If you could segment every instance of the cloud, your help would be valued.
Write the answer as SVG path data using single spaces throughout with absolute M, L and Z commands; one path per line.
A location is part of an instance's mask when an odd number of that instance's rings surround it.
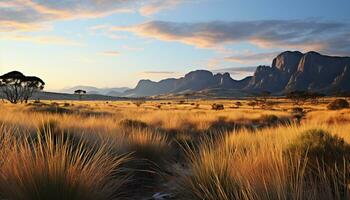
M 142 0 L 138 1 L 132 0 L 67 0 L 63 1 L 53 0 L 1 0 L 0 5 L 0 31 L 34 31 L 45 26 L 43 24 L 59 20 L 67 20 L 81 18 L 95 18 L 123 12 L 133 12 L 138 11 L 144 14 L 153 14 L 164 9 L 168 9 L 181 3 L 182 0 L 163 1 L 159 0 Z
M 41 35 L 37 36 L 20 34 L 10 34 L 12 35 L 2 36 L 1 39 L 20 41 L 29 42 L 41 44 L 45 44 L 62 45 L 79 46 L 84 44 L 81 44 L 81 43 L 58 36 L 53 36 Z
M 247 66 L 245 67 L 236 67 L 224 68 L 220 69 L 212 70 L 213 73 L 223 73 L 227 72 L 231 74 L 234 78 L 245 78 L 245 77 L 253 75 L 253 74 L 256 70 L 257 67 L 255 66 Z
M 116 56 L 120 55 L 120 52 L 116 51 L 106 51 L 102 52 L 103 55 L 110 56 Z
M 265 61 L 266 62 L 271 62 L 273 58 L 277 56 L 280 52 L 273 52 L 257 53 L 253 53 L 249 52 L 251 53 L 240 54 L 232 55 L 234 56 L 225 57 L 224 60 L 229 62 L 248 63 Z
M 145 71 L 141 73 L 144 75 L 169 75 L 176 74 L 176 72 L 170 71 Z
M 350 42 L 348 38 L 350 30 L 350 25 L 346 23 L 317 21 L 313 20 L 261 20 L 259 21 L 234 21 L 230 22 L 224 21 L 217 21 L 197 23 L 184 23 L 164 21 L 153 21 L 131 26 L 120 26 L 112 27 L 111 30 L 118 31 L 128 31 L 140 36 L 165 41 L 174 41 L 195 46 L 199 48 L 217 48 L 224 45 L 247 42 L 261 48 L 274 48 L 297 49 L 302 51 L 317 50 L 327 53 L 333 53 L 342 54 L 350 52 Z
M 153 0 L 155 1 L 151 1 L 150 3 L 143 6 L 139 9 L 140 14 L 146 16 L 152 15 L 159 12 L 159 11 L 172 8 L 175 7 L 184 2 L 184 0 L 173 0 L 169 1 L 161 0 Z

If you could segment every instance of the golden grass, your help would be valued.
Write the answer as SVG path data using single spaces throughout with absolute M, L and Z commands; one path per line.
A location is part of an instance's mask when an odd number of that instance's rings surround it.
M 249 107 L 246 100 L 240 100 L 243 105 L 236 109 L 234 101 L 227 100 L 195 101 L 181 103 L 174 101 L 149 101 L 138 107 L 131 102 L 44 102 L 40 104 L 19 105 L 1 104 L 0 109 L 1 154 L 0 159 L 0 198 L 11 199 L 141 199 L 156 192 L 175 190 L 178 199 L 212 200 L 253 199 L 337 199 L 349 197 L 334 185 L 347 174 L 348 163 L 336 170 L 332 179 L 321 166 L 317 172 L 319 176 L 316 180 L 309 180 L 305 175 L 307 158 L 301 157 L 294 159 L 284 154 L 284 150 L 304 132 L 311 129 L 322 129 L 342 138 L 350 144 L 350 110 L 328 111 L 325 106 L 332 99 L 325 99 L 318 105 L 307 104 L 303 105 L 305 113 L 300 123 L 294 119 L 291 110 L 294 106 L 284 99 L 273 99 L 277 104 L 270 110 Z M 213 103 L 223 104 L 226 109 L 219 111 L 210 110 Z M 170 187 L 162 187 L 169 180 Z M 175 172 L 178 165 L 182 166 L 180 171 Z

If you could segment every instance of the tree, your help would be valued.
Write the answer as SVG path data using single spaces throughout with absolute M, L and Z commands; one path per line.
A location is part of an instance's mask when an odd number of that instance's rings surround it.
M 290 92 L 285 96 L 292 101 L 294 105 L 298 105 L 299 106 L 305 103 L 310 97 L 306 91 L 294 91 Z
M 142 104 L 147 103 L 145 101 L 140 99 L 141 100 L 137 100 L 132 103 L 138 107 L 140 107 Z
M 236 108 L 238 108 L 242 106 L 243 104 L 242 103 L 238 101 L 239 102 L 235 102 Z
M 23 103 L 23 102 L 27 103 L 28 99 L 32 96 L 34 92 L 40 91 L 44 89 L 45 83 L 43 80 L 37 77 L 33 76 L 26 76 L 20 72 L 18 71 L 13 71 L 0 76 L 0 87 L 3 94 L 7 100 L 14 104 L 18 103 L 19 102 Z
M 311 103 L 315 105 L 319 104 L 319 99 L 323 97 L 325 97 L 325 95 L 320 93 L 314 92 L 310 92 L 307 94 L 309 99 L 310 99 Z
M 85 90 L 77 89 L 79 90 L 75 90 L 74 93 L 75 94 L 79 95 L 79 100 L 82 100 L 82 96 L 87 93 Z
M 249 101 L 247 104 L 247 105 L 252 107 L 253 109 L 254 110 L 257 105 L 256 101 L 254 99 L 253 101 Z
M 259 93 L 252 93 L 252 96 L 251 101 L 254 101 L 254 104 L 250 102 L 250 105 L 248 106 L 252 106 L 254 110 L 255 105 L 256 106 L 259 106 L 263 109 L 268 107 L 268 100 L 271 95 L 271 92 L 267 91 L 262 91 Z

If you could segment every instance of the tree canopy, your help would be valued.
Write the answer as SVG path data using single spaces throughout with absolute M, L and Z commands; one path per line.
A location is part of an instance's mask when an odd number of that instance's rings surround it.
M 1 76 L 0 77 L 0 85 L 1 91 L 6 99 L 12 103 L 17 104 L 15 103 L 22 102 L 27 102 L 29 98 L 33 95 L 34 92 L 39 91 L 44 89 L 45 83 L 43 80 L 35 76 L 26 76 L 22 73 L 18 71 L 12 71 L 10 72 L 5 74 Z

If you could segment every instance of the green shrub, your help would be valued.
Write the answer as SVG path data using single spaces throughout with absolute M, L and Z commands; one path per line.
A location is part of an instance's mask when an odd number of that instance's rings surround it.
M 337 99 L 328 104 L 327 108 L 330 110 L 338 110 L 342 109 L 349 108 L 349 104 L 347 100 L 343 99 Z

